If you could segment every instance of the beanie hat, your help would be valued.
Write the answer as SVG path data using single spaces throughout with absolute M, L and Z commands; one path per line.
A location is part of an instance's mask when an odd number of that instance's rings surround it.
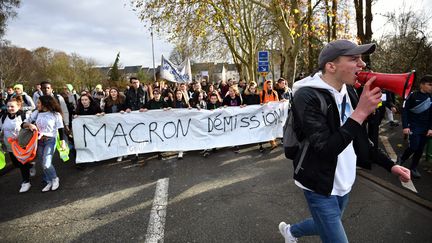
M 70 84 L 66 84 L 67 89 L 71 92 L 73 91 L 73 86 Z
M 21 84 L 16 84 L 14 87 L 14 89 L 18 89 L 17 88 L 23 91 L 24 89 L 23 90 L 23 85 Z

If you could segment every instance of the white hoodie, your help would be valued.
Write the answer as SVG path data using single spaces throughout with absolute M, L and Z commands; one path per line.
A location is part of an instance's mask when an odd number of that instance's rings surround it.
M 357 160 L 352 141 L 338 156 L 337 163 L 331 195 L 343 196 L 349 193 L 355 180 L 356 172 L 356 158 Z M 303 87 L 309 87 L 323 89 L 327 89 L 333 96 L 337 105 L 340 115 L 343 98 L 345 95 L 346 97 L 345 113 L 343 121 L 341 120 L 342 125 L 350 116 L 353 110 L 345 84 L 343 85 L 341 90 L 338 91 L 324 81 L 321 77 L 322 73 L 318 72 L 312 77 L 309 76 L 301 80 L 294 83 L 293 88 L 293 95 L 295 95 L 296 91 Z M 303 189 L 310 190 L 297 181 L 295 181 L 295 184 Z

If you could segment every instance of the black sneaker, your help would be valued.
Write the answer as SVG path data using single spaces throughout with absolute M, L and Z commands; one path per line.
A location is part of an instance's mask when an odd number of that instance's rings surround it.
M 80 164 L 75 164 L 75 168 L 78 170 L 85 170 L 86 168 L 86 166 L 82 163 L 78 163 Z
M 421 177 L 421 175 L 417 169 L 411 169 L 411 175 L 413 178 L 420 179 Z
M 240 148 L 238 146 L 234 146 L 233 149 L 234 153 L 236 153 L 236 154 L 240 152 Z
M 134 164 L 138 163 L 139 158 L 138 155 L 135 155 L 131 160 L 132 163 Z
M 162 160 L 163 158 L 162 153 L 158 153 L 158 160 Z
M 261 146 L 259 148 L 259 152 L 262 153 L 263 153 L 265 149 Z

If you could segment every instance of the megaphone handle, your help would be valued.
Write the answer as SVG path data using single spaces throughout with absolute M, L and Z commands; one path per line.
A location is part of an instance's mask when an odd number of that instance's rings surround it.
M 359 89 L 361 87 L 361 83 L 357 81 L 356 81 L 354 85 L 355 90 L 356 89 Z

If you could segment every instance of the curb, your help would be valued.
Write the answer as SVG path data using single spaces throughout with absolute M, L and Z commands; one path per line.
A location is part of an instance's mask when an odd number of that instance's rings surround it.
M 403 197 L 427 209 L 432 211 L 432 202 L 431 202 L 420 197 L 402 188 L 396 186 L 371 174 L 363 170 L 357 170 L 357 174 L 363 177 L 364 178 L 369 180 Z

